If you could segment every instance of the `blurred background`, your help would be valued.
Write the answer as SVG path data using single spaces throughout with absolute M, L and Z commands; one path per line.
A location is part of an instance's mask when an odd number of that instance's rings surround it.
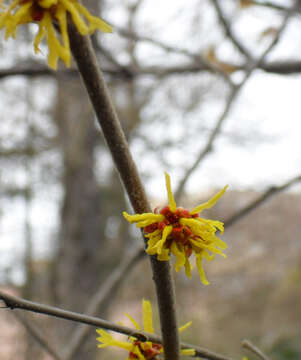
M 178 313 L 181 324 L 193 319 L 193 326 L 182 335 L 184 340 L 237 359 L 246 354 L 241 348 L 241 339 L 250 339 L 274 359 L 300 359 L 301 355 L 301 222 L 300 90 L 301 86 L 301 2 L 286 0 L 192 0 L 188 1 L 174 0 L 89 0 L 84 3 L 95 14 L 99 14 L 114 27 L 114 34 L 95 34 L 92 40 L 121 122 L 153 206 L 161 206 L 167 203 L 163 171 L 169 171 L 179 205 L 193 208 L 228 183 L 228 192 L 212 210 L 203 215 L 226 222 L 226 231 L 222 238 L 228 243 L 227 259 L 218 259 L 204 266 L 211 286 L 203 286 L 195 272 L 191 282 L 181 273 L 176 276 Z M 22 297 L 79 312 L 92 313 L 105 319 L 127 322 L 124 313 L 129 313 L 137 320 L 141 319 L 141 302 L 143 297 L 152 301 L 156 318 L 154 291 L 149 264 L 145 256 L 133 256 L 142 243 L 140 234 L 128 225 L 121 215 L 124 210 L 131 211 L 90 104 L 74 66 L 53 72 L 46 67 L 47 48 L 42 46 L 40 55 L 34 56 L 32 42 L 38 28 L 33 24 L 20 30 L 16 40 L 5 41 L 1 32 L 0 85 L 0 252 L 0 288 Z M 69 322 L 21 312 L 1 310 L 0 359 L 125 359 L 127 353 L 96 349 L 96 330 L 92 327 L 84 334 L 78 325 Z M 52 351 L 39 344 L 39 336 L 45 339 Z M 115 274 L 118 280 L 109 292 L 105 287 L 113 282 Z

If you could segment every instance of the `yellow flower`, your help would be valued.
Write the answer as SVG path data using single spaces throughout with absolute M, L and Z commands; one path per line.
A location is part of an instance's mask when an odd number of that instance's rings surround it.
M 215 220 L 210 220 L 199 217 L 199 213 L 204 210 L 213 207 L 220 198 L 225 192 L 228 186 L 226 186 L 209 200 L 190 211 L 181 207 L 177 207 L 171 188 L 170 179 L 169 175 L 165 172 L 166 185 L 169 203 L 169 205 L 164 207 L 159 211 L 155 209 L 154 213 L 149 213 L 130 215 L 123 211 L 123 216 L 131 223 L 136 223 L 137 228 L 143 228 L 145 237 L 149 239 L 146 251 L 149 255 L 157 255 L 158 260 L 164 261 L 168 261 L 171 253 L 176 256 L 175 270 L 178 271 L 184 266 L 187 277 L 191 277 L 191 266 L 189 258 L 193 252 L 196 259 L 196 264 L 199 274 L 201 280 L 205 285 L 210 284 L 206 278 L 202 264 L 202 259 L 204 258 L 209 261 L 213 259 L 215 254 L 219 254 L 225 257 L 227 256 L 222 252 L 227 246 L 225 242 L 218 238 L 215 234 L 218 229 L 222 234 L 224 230 L 222 222 Z
M 135 359 L 144 360 L 155 360 L 158 355 L 164 352 L 163 346 L 160 344 L 153 343 L 149 341 L 142 342 L 134 337 L 129 337 L 129 341 L 121 341 L 115 340 L 107 331 L 100 329 L 96 329 L 97 333 L 101 336 L 96 339 L 102 344 L 98 344 L 98 348 L 104 348 L 110 346 L 114 346 L 122 348 L 128 351 L 129 354 L 127 360 Z M 153 334 L 154 332 L 152 318 L 152 309 L 151 304 L 148 300 L 143 300 L 142 304 L 143 314 L 143 331 Z M 195 355 L 195 349 L 184 349 L 180 352 L 184 355 L 191 356 Z M 139 325 L 130 315 L 126 314 L 129 319 L 135 328 L 139 331 L 142 329 Z M 181 332 L 190 326 L 192 322 L 190 322 L 179 328 L 180 333 Z
M 49 51 L 48 58 L 48 63 L 51 68 L 56 69 L 58 60 L 60 57 L 69 68 L 71 56 L 70 53 L 69 39 L 67 29 L 67 17 L 69 14 L 72 21 L 81 35 L 86 35 L 91 34 L 97 29 L 106 32 L 112 32 L 112 27 L 99 18 L 91 15 L 87 9 L 76 0 L 13 0 L 8 7 L 0 7 L 0 29 L 6 29 L 5 38 L 16 37 L 17 29 L 19 25 L 35 22 L 39 25 L 39 29 L 34 41 L 34 49 L 35 53 L 39 52 L 39 45 L 42 39 L 46 37 Z M 54 24 L 58 25 L 60 33 L 59 39 L 55 29 Z

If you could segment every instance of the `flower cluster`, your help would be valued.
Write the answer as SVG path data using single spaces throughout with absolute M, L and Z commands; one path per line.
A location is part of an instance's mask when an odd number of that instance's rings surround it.
M 97 346 L 100 348 L 104 348 L 109 346 L 113 346 L 121 348 L 127 350 L 129 354 L 127 360 L 137 359 L 142 360 L 153 360 L 157 359 L 157 355 L 164 353 L 163 345 L 154 343 L 147 341 L 143 342 L 132 336 L 127 341 L 121 341 L 115 340 L 107 331 L 100 329 L 96 329 L 97 332 L 100 336 L 96 339 L 101 343 Z M 148 300 L 143 300 L 142 306 L 143 312 L 143 331 L 153 334 L 154 333 L 152 317 L 152 309 L 151 304 Z M 192 356 L 196 354 L 194 349 L 185 349 L 181 351 L 182 355 Z M 142 329 L 139 325 L 130 315 L 126 314 L 129 319 L 135 328 L 139 331 Z M 180 333 L 181 332 L 190 326 L 192 322 L 190 322 L 179 328 Z
M 131 223 L 136 223 L 137 228 L 142 228 L 145 236 L 148 240 L 148 245 L 146 252 L 150 255 L 157 255 L 158 260 L 167 261 L 170 259 L 170 253 L 176 256 L 175 270 L 178 271 L 184 266 L 187 277 L 191 277 L 191 265 L 189 259 L 193 252 L 196 259 L 196 264 L 201 281 L 206 285 L 209 283 L 205 275 L 202 263 L 203 258 L 209 261 L 213 259 L 215 254 L 219 254 L 225 257 L 222 251 L 228 246 L 214 234 L 219 230 L 222 234 L 224 229 L 223 223 L 219 221 L 206 219 L 199 217 L 199 213 L 214 206 L 227 189 L 227 185 L 208 201 L 195 207 L 192 211 L 177 206 L 171 189 L 170 178 L 166 172 L 165 176 L 169 205 L 162 208 L 161 210 L 155 209 L 154 213 L 149 213 L 130 215 L 123 211 L 124 217 Z
M 16 37 L 17 29 L 19 25 L 30 23 L 34 22 L 38 24 L 39 29 L 34 41 L 34 49 L 35 53 L 39 52 L 39 45 L 42 39 L 46 37 L 49 51 L 48 58 L 48 63 L 51 68 L 56 69 L 58 60 L 60 57 L 69 68 L 71 58 L 69 40 L 67 28 L 68 15 L 71 16 L 72 21 L 81 35 L 87 35 L 92 33 L 97 29 L 106 32 L 112 32 L 112 28 L 105 22 L 99 18 L 91 15 L 87 9 L 76 0 L 13 0 L 9 6 L 0 6 L 0 29 L 6 29 L 5 38 Z M 54 24 L 58 25 L 60 34 L 59 38 L 55 29 Z

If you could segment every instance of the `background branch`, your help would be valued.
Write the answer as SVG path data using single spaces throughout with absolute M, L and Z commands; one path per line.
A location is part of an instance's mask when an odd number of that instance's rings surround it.
M 248 59 L 249 62 L 254 57 L 252 57 L 249 51 L 238 39 L 234 33 L 231 28 L 231 24 L 228 21 L 224 13 L 223 12 L 218 0 L 212 0 L 212 3 L 215 9 L 218 16 L 219 20 L 223 27 L 225 33 L 229 38 L 232 42 L 234 46 L 238 49 L 238 51 Z
M 299 182 L 301 182 L 301 176 L 297 176 L 284 184 L 280 186 L 272 186 L 268 189 L 260 196 L 257 199 L 250 203 L 246 206 L 230 217 L 224 222 L 225 227 L 228 227 L 232 225 L 248 214 L 271 197 L 287 189 L 293 185 Z
M 232 88 L 225 107 L 216 124 L 216 125 L 208 139 L 206 144 L 197 157 L 191 166 L 186 172 L 180 181 L 175 195 L 177 199 L 180 199 L 183 193 L 186 184 L 189 178 L 208 154 L 212 151 L 213 145 L 216 139 L 219 134 L 223 124 L 228 116 L 233 105 L 239 93 L 248 80 L 252 74 L 258 67 L 263 61 L 264 59 L 278 43 L 281 35 L 283 31 L 294 8 L 290 8 L 284 18 L 283 22 L 278 31 L 276 36 L 271 43 L 263 53 L 256 60 L 252 60 L 244 77 L 240 84 Z
M 259 359 L 264 360 L 269 360 L 269 358 L 258 348 L 248 340 L 243 340 L 242 345 L 243 348 L 247 349 L 259 357 Z
M 23 309 L 23 310 L 37 313 L 72 321 L 90 325 L 113 331 L 119 333 L 135 337 L 142 341 L 148 340 L 161 345 L 163 342 L 159 336 L 141 331 L 137 332 L 137 329 L 133 329 L 125 326 L 118 325 L 102 319 L 65 310 L 58 308 L 26 300 L 6 293 L 0 290 L 0 298 L 6 305 L 9 309 Z M 220 355 L 203 348 L 182 342 L 181 344 L 181 348 L 192 348 L 196 350 L 196 357 L 200 357 L 213 360 L 231 360 L 231 358 Z

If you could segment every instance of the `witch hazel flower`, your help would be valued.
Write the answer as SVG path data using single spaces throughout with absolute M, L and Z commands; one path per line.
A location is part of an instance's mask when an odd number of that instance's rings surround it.
M 18 27 L 23 24 L 34 23 L 38 24 L 38 31 L 35 37 L 34 44 L 34 50 L 36 54 L 40 51 L 39 45 L 43 38 L 46 38 L 49 52 L 48 55 L 48 64 L 51 68 L 56 69 L 59 57 L 65 64 L 68 68 L 70 65 L 71 57 L 68 32 L 67 27 L 68 15 L 75 26 L 81 35 L 86 35 L 91 34 L 97 29 L 103 32 L 112 32 L 111 26 L 99 18 L 94 16 L 77 0 L 12 0 L 8 6 L 2 5 L 0 8 L 0 29 L 6 29 L 5 38 L 16 37 Z M 54 28 L 56 24 L 59 31 Z
M 170 176 L 165 172 L 166 186 L 169 204 L 161 209 L 155 209 L 153 213 L 147 213 L 130 215 L 126 212 L 122 212 L 125 219 L 131 223 L 136 223 L 136 226 L 143 229 L 144 235 L 148 240 L 146 252 L 150 255 L 157 255 L 157 259 L 161 261 L 168 261 L 172 253 L 176 258 L 175 269 L 177 272 L 184 266 L 187 277 L 191 277 L 191 272 L 192 266 L 190 262 L 191 255 L 194 254 L 197 268 L 200 278 L 203 284 L 208 285 L 209 283 L 206 277 L 203 267 L 203 259 L 210 261 L 218 254 L 224 257 L 227 257 L 222 251 L 227 248 L 226 243 L 216 236 L 217 230 L 223 233 L 224 229 L 223 223 L 219 221 L 200 218 L 199 213 L 214 206 L 219 199 L 223 196 L 228 186 L 226 186 L 209 200 L 206 202 L 197 206 L 191 211 L 181 207 L 177 207 L 171 188 Z
M 128 353 L 127 360 L 131 360 L 135 359 L 142 360 L 154 360 L 158 359 L 157 356 L 164 353 L 164 349 L 162 345 L 154 343 L 150 341 L 141 341 L 133 336 L 129 336 L 128 341 L 120 341 L 115 339 L 111 334 L 106 331 L 102 329 L 97 329 L 96 332 L 100 335 L 96 340 L 101 344 L 98 344 L 98 348 L 103 348 L 111 346 L 120 348 L 125 349 Z M 153 334 L 154 332 L 152 316 L 152 310 L 151 303 L 147 300 L 143 300 L 142 304 L 143 316 L 143 330 L 148 333 Z M 195 356 L 195 349 L 182 349 L 181 354 L 185 356 Z M 139 324 L 128 314 L 126 314 L 132 324 L 138 332 L 142 330 Z M 179 332 L 182 332 L 190 326 L 192 322 L 189 322 L 183 326 L 179 328 Z

